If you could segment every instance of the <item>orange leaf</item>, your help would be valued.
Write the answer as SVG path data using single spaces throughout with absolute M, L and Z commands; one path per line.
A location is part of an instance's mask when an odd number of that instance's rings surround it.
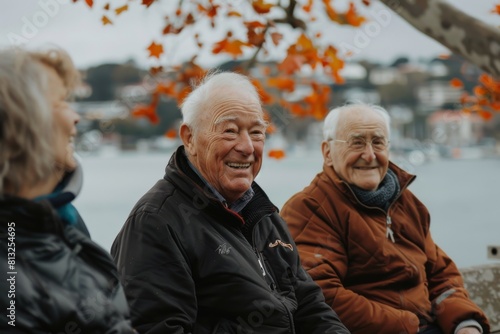
M 107 11 L 108 10 L 110 9 L 110 4 L 108 3 L 102 8 Z
M 248 30 L 247 34 L 248 44 L 251 45 L 258 47 L 262 45 L 265 41 L 265 35 L 262 33 L 255 33 L 255 31 L 253 30 Z
M 283 35 L 281 33 L 275 32 L 270 33 L 272 41 L 273 42 L 276 47 L 282 39 L 283 37 Z
M 193 13 L 189 13 L 186 17 L 184 24 L 185 25 L 190 25 L 195 23 L 195 20 L 193 15 L 191 14 Z
M 267 80 L 267 84 L 272 87 L 275 87 L 286 91 L 291 92 L 295 90 L 295 81 L 292 79 L 283 77 L 280 77 L 276 78 L 271 78 Z
M 483 110 L 479 110 L 478 113 L 480 117 L 487 121 L 491 120 L 493 118 L 493 114 L 491 112 Z
M 299 70 L 304 62 L 304 57 L 300 55 L 288 54 L 282 62 L 278 65 L 278 69 L 288 75 L 292 74 Z
M 170 82 L 169 84 L 165 84 L 159 83 L 156 87 L 155 92 L 169 96 L 174 96 L 176 95 L 175 86 L 176 88 L 176 83 L 174 82 Z
M 150 122 L 154 124 L 158 124 L 159 123 L 159 119 L 156 113 L 156 106 L 155 104 L 152 104 L 148 105 L 137 105 L 132 111 L 132 116 L 137 117 L 146 117 Z
M 314 0 L 308 0 L 307 4 L 302 7 L 302 8 L 305 12 L 309 13 L 311 12 Z
M 267 3 L 263 0 L 253 0 L 252 2 L 252 6 L 256 13 L 257 12 L 259 14 L 265 14 L 269 12 L 270 12 L 271 8 L 275 6 L 276 5 Z
M 453 78 L 449 83 L 451 87 L 456 88 L 462 88 L 463 86 L 463 84 L 461 80 L 457 78 Z
M 302 33 L 297 40 L 296 45 L 298 50 L 301 51 L 305 51 L 310 50 L 314 48 L 312 41 L 304 34 Z
M 234 10 L 232 10 L 228 12 L 227 16 L 230 17 L 242 17 L 241 13 L 238 12 Z
M 200 4 L 197 5 L 198 11 L 203 14 L 207 15 L 209 18 L 213 19 L 217 14 L 217 12 L 219 5 L 213 5 L 210 1 L 210 6 L 207 8 L 206 8 Z
M 103 15 L 101 19 L 103 25 L 112 24 L 112 22 L 107 16 Z
M 265 28 L 266 26 L 265 24 L 259 21 L 248 21 L 244 22 L 245 26 L 249 29 Z
M 211 4 L 211 6 L 207 14 L 208 17 L 212 19 L 217 15 L 217 11 L 219 7 L 219 5 L 215 5 Z
M 267 128 L 266 131 L 267 134 L 272 134 L 276 132 L 276 127 L 275 125 L 271 123 Z
M 231 40 L 227 38 L 214 44 L 212 51 L 213 54 L 217 54 L 222 53 L 222 52 L 232 54 L 233 58 L 237 58 L 239 56 L 243 54 L 242 47 L 247 46 L 249 46 L 249 44 L 240 40 L 236 39 Z
M 496 5 L 491 11 L 491 13 L 498 14 L 500 15 L 500 5 Z
M 142 0 L 142 5 L 144 5 L 148 8 L 155 0 Z
M 337 56 L 337 51 L 333 46 L 329 46 L 324 52 L 323 65 L 329 68 L 330 68 L 332 76 L 337 83 L 342 83 L 345 81 L 344 80 L 340 75 L 339 71 L 344 67 L 344 61 Z
M 358 27 L 366 21 L 366 18 L 357 14 L 356 9 L 354 3 L 351 2 L 349 5 L 349 9 L 346 14 L 345 13 L 347 23 L 355 27 Z
M 500 102 L 494 102 L 490 104 L 490 107 L 496 111 L 500 111 Z
M 123 5 L 125 6 L 122 6 L 118 8 L 115 9 L 115 11 L 116 15 L 120 15 L 123 12 L 128 10 L 128 5 Z
M 488 75 L 483 73 L 484 74 L 481 74 L 478 80 L 479 80 L 479 82 L 488 87 L 490 87 L 494 86 L 494 81 L 492 77 Z
M 161 44 L 157 44 L 153 41 L 147 49 L 150 52 L 149 57 L 155 57 L 159 59 L 160 55 L 164 53 L 163 47 Z
M 227 43 L 227 39 L 224 39 L 214 44 L 212 49 L 212 53 L 214 54 L 218 54 L 222 52 L 226 47 Z
M 88 7 L 92 8 L 93 6 L 93 0 L 85 0 L 85 2 L 88 6 Z
M 290 103 L 289 109 L 292 114 L 298 117 L 304 117 L 308 115 L 308 112 L 301 104 L 295 103 L 291 104 Z
M 160 66 L 156 67 L 151 67 L 150 69 L 150 73 L 153 75 L 155 75 L 163 71 L 163 66 Z
M 177 95 L 177 102 L 179 106 L 182 104 L 184 100 L 188 95 L 191 91 L 192 90 L 190 86 L 186 86 L 181 89 L 181 90 Z
M 304 102 L 309 105 L 309 109 L 308 114 L 313 116 L 318 120 L 322 120 L 328 112 L 327 104 L 329 100 L 330 96 L 330 90 L 329 86 L 325 85 L 321 85 L 312 81 L 311 85 L 314 91 L 310 95 L 304 98 Z
M 175 139 L 177 136 L 177 130 L 175 129 L 171 129 L 166 132 L 165 132 L 164 136 L 171 139 Z
M 342 24 L 343 22 L 335 10 L 331 5 L 329 0 L 323 0 L 323 4 L 324 4 L 327 16 L 334 22 L 340 23 Z
M 444 59 L 442 60 L 448 59 L 450 58 L 450 54 L 441 54 L 437 57 L 440 59 Z
M 162 34 L 166 35 L 169 34 L 178 34 L 183 30 L 184 26 L 178 27 L 180 28 L 175 27 L 171 24 L 169 22 L 164 28 L 162 32 Z
M 195 63 L 194 59 L 193 59 L 189 62 L 184 64 L 184 66 L 178 72 L 177 82 L 183 83 L 185 86 L 189 86 L 192 81 L 197 82 L 206 74 L 206 70 L 205 70 L 201 67 Z
M 272 158 L 279 160 L 284 158 L 285 157 L 285 153 L 284 150 L 280 149 L 272 149 L 268 151 L 268 155 L 271 159 Z
M 484 96 L 488 94 L 488 92 L 486 88 L 482 86 L 475 86 L 474 89 L 474 94 L 479 97 L 480 96 Z
M 369 6 L 371 1 L 372 0 L 362 0 L 362 2 L 365 6 Z
M 260 82 L 256 79 L 251 79 L 252 84 L 253 84 L 257 91 L 263 104 L 271 104 L 272 100 L 273 102 L 273 97 L 267 92 L 266 91 Z

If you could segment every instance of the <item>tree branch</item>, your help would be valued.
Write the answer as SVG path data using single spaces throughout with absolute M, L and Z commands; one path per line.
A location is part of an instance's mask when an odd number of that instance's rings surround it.
M 263 40 L 259 45 L 252 56 L 246 63 L 244 67 L 245 71 L 247 71 L 253 67 L 254 67 L 255 63 L 256 63 L 258 54 L 260 53 L 266 40 L 266 38 L 263 39 Z M 270 26 L 270 23 L 268 22 L 265 27 L 263 33 L 264 38 L 265 36 Z
M 482 69 L 492 75 L 500 77 L 500 29 L 486 24 L 475 18 L 463 12 L 444 0 L 379 0 L 421 32 L 439 42 L 453 52 L 462 56 Z
M 290 0 L 287 7 L 285 8 L 281 6 L 281 2 L 279 6 L 284 9 L 285 13 L 285 16 L 281 18 L 275 19 L 273 21 L 274 23 L 281 24 L 287 24 L 291 26 L 293 28 L 299 28 L 303 30 L 306 30 L 307 25 L 306 24 L 303 20 L 296 18 L 294 15 L 295 8 L 297 4 L 296 0 Z

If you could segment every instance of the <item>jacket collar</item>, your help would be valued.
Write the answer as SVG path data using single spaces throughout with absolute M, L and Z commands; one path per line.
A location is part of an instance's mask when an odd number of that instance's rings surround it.
M 0 225 L 2 229 L 7 227 L 7 222 L 15 222 L 16 226 L 16 230 L 34 232 L 63 234 L 64 226 L 51 204 L 45 200 L 38 202 L 14 196 L 7 195 L 0 199 L 0 221 L 5 222 Z
M 173 154 L 166 168 L 166 172 L 164 179 L 173 183 L 183 192 L 189 197 L 208 204 L 204 206 L 207 211 L 220 212 L 221 207 L 234 216 L 239 217 L 240 223 L 246 225 L 252 225 L 264 216 L 277 211 L 277 209 L 271 202 L 265 193 L 256 182 L 252 183 L 253 196 L 247 205 L 243 208 L 239 214 L 229 209 L 206 187 L 204 182 L 200 177 L 193 169 L 189 167 L 188 161 L 184 151 L 184 146 L 179 146 L 177 150 Z

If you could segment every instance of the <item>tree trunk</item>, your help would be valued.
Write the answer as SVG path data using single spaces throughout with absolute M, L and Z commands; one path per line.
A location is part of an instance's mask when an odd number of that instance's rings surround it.
M 447 2 L 442 0 L 379 0 L 395 12 L 418 30 L 442 44 L 453 52 L 462 56 L 479 67 L 486 72 L 500 78 L 500 29 L 486 24 L 475 18 L 461 11 Z

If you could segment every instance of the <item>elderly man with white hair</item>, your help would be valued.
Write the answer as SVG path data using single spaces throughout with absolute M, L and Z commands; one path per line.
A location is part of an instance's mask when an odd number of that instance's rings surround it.
M 299 250 L 303 265 L 311 276 L 322 288 L 327 302 L 337 313 L 341 320 L 352 333 L 363 334 L 382 333 L 386 334 L 415 333 L 475 334 L 489 332 L 489 324 L 483 312 L 469 299 L 460 274 L 454 263 L 433 241 L 430 231 L 430 219 L 428 209 L 407 189 L 415 178 L 389 161 L 389 114 L 381 107 L 357 103 L 343 106 L 330 111 L 324 122 L 324 139 L 321 145 L 324 160 L 323 171 L 316 175 L 311 184 L 288 200 L 281 213 L 287 222 Z
M 254 181 L 261 167 L 266 128 L 266 124 L 257 91 L 247 77 L 233 73 L 216 73 L 207 77 L 187 98 L 182 106 L 183 122 L 180 128 L 180 136 L 183 143 L 172 156 L 166 168 L 165 176 L 139 200 L 114 243 L 112 249 L 131 308 L 133 325 L 141 333 L 301 333 L 306 334 L 349 333 L 329 306 L 325 302 L 321 290 L 301 266 L 297 250 L 285 223 L 265 193 Z

